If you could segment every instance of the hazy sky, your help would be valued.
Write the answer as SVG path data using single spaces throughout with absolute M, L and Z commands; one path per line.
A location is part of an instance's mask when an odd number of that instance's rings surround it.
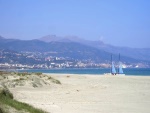
M 119 46 L 140 47 L 150 47 L 150 0 L 0 0 L 0 35 L 6 38 L 29 39 L 34 39 L 42 37 L 47 35 L 54 34 L 60 36 L 64 36 L 73 35 L 77 36 L 81 38 L 92 40 L 96 40 L 100 39 L 106 43 Z

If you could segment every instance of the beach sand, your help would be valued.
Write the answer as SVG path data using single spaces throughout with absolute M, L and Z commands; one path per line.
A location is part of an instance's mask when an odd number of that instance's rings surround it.
M 19 86 L 14 88 L 10 88 L 11 92 L 13 92 L 14 96 L 14 98 L 22 102 L 28 103 L 34 106 L 35 107 L 40 108 L 48 112 L 49 113 L 150 113 L 150 76 L 112 76 L 90 75 L 81 75 L 61 74 L 49 74 L 49 76 L 51 76 L 57 79 L 62 83 L 60 84 L 52 84 L 41 87 L 34 88 L 29 85 L 23 86 Z

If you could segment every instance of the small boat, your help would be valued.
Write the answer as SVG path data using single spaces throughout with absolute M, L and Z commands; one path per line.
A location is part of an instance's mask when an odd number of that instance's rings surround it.
M 112 61 L 111 70 L 111 75 L 116 75 L 116 70 L 113 62 Z
M 122 63 L 120 61 L 120 53 L 119 56 L 119 61 L 118 72 L 116 71 L 115 66 L 112 60 L 112 53 L 111 56 L 111 66 L 110 73 L 104 73 L 104 75 L 125 75 L 122 68 Z
M 120 60 L 120 53 L 119 56 L 119 62 L 118 71 L 117 75 L 125 75 L 123 71 L 122 64 Z

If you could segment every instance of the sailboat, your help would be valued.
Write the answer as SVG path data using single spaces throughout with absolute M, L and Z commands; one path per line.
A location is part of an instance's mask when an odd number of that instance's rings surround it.
M 122 63 L 120 61 L 120 53 L 119 56 L 119 60 L 118 73 L 116 70 L 114 64 L 112 60 L 112 53 L 111 56 L 111 66 L 110 73 L 105 73 L 105 75 L 125 75 L 122 68 Z
M 109 74 L 114 75 L 116 75 L 116 71 L 112 58 L 112 53 L 111 55 L 111 73 Z
M 119 69 L 118 74 L 124 74 L 122 67 L 122 66 L 121 62 L 119 65 Z
M 116 75 L 116 71 L 113 61 L 112 63 L 111 70 L 111 74 L 114 75 Z
M 118 74 L 116 75 L 125 75 L 122 68 L 123 68 L 122 65 L 122 64 L 120 60 L 120 53 L 119 55 L 119 63 L 118 70 Z
M 104 73 L 104 75 L 116 75 L 117 74 L 114 63 L 113 64 L 112 57 L 112 53 L 111 56 L 111 64 L 110 73 Z

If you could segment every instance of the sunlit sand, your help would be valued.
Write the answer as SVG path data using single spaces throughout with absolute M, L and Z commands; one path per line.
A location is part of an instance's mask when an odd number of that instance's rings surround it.
M 36 87 L 36 88 L 29 86 L 31 85 L 19 86 L 11 89 L 16 99 L 22 102 L 25 102 L 42 109 L 50 113 L 150 113 L 150 78 L 149 76 L 145 77 L 137 76 L 110 76 L 88 75 L 81 75 L 59 74 L 48 74 L 56 79 L 57 79 L 62 83 L 60 84 L 55 84 L 51 83 L 50 85 L 46 85 L 41 87 Z

